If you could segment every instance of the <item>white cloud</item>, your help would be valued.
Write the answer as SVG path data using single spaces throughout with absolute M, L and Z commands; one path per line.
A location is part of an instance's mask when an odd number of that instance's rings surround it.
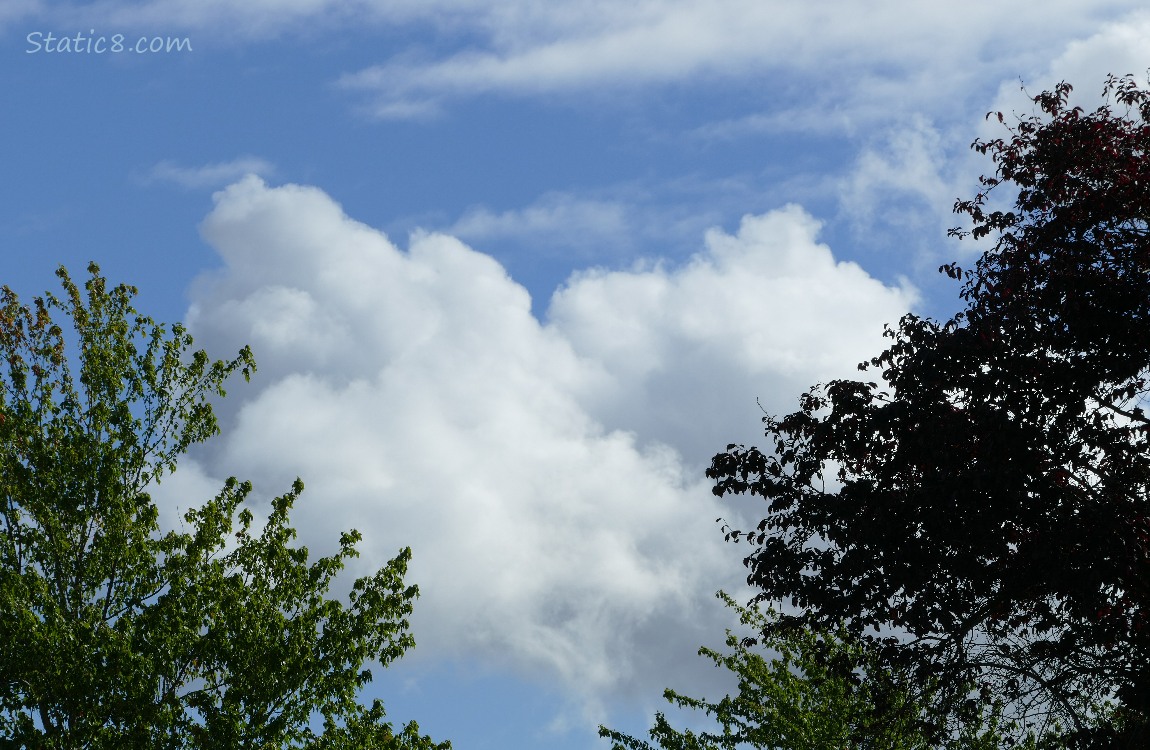
M 93 25 L 125 31 L 150 31 L 173 34 L 198 31 L 243 38 L 272 36 L 289 30 L 301 30 L 318 25 L 342 25 L 368 12 L 370 3 L 329 0 L 248 0 L 242 3 L 219 0 L 99 0 L 95 2 L 61 2 L 43 10 L 44 20 L 62 24 L 76 24 L 78 29 Z
M 1018 76 L 1003 81 L 993 96 L 982 106 L 967 139 L 979 138 L 985 141 L 1010 137 L 1008 128 L 1017 125 L 1018 119 L 1036 115 L 1046 118 L 1031 100 L 1032 96 L 1051 89 L 1062 80 L 1074 85 L 1069 104 L 1091 111 L 1104 103 L 1100 95 L 1106 75 L 1133 74 L 1140 86 L 1145 87 L 1150 73 L 1150 61 L 1145 40 L 1150 37 L 1150 13 L 1140 9 L 1117 21 L 1092 25 L 1093 32 L 1071 40 L 1059 47 L 1052 58 L 1047 57 Z M 955 197 L 972 198 L 978 175 L 994 173 L 994 165 L 988 156 L 969 150 L 953 152 L 947 156 L 949 183 L 963 188 L 952 190 Z M 990 194 L 987 209 L 1010 210 L 1016 193 L 1015 186 L 1003 183 Z M 957 243 L 956 258 L 967 262 L 987 248 L 985 242 Z M 951 216 L 951 225 L 969 225 L 968 218 Z M 1001 123 L 994 117 L 981 117 L 987 112 L 1002 112 L 1005 122 Z
M 892 289 L 871 278 L 855 263 L 836 262 L 829 248 L 816 242 L 819 223 L 794 204 L 762 216 L 744 216 L 736 236 L 714 229 L 706 234 L 706 249 L 680 268 L 668 269 L 660 265 L 628 271 L 593 270 L 577 274 L 553 298 L 548 317 L 579 354 L 601 364 L 612 376 L 611 386 L 583 400 L 586 407 L 602 424 L 636 431 L 639 436 L 667 441 L 678 449 L 689 466 L 697 469 L 728 442 L 752 441 L 759 432 L 755 401 L 773 413 L 794 410 L 798 394 L 819 379 L 857 375 L 854 365 L 882 350 L 882 323 L 896 321 L 916 300 L 912 288 Z
M 566 342 L 532 318 L 527 294 L 494 261 L 443 235 L 420 235 L 403 254 L 377 232 L 349 220 L 320 191 L 292 186 L 271 190 L 252 177 L 221 193 L 203 231 L 227 263 L 224 273 L 201 283 L 189 320 L 200 342 L 222 351 L 249 340 L 261 362 L 257 395 L 236 390 L 243 404 L 211 470 L 218 475 L 243 474 L 264 487 L 282 487 L 297 473 L 310 485 L 298 517 L 312 539 L 334 539 L 339 529 L 356 525 L 371 539 L 373 564 L 406 543 L 417 550 L 411 578 L 424 584 L 418 626 L 422 646 L 433 653 L 476 653 L 527 669 L 548 671 L 570 684 L 604 685 L 627 678 L 622 663 L 631 633 L 689 608 L 695 595 L 724 583 L 722 555 L 701 478 L 684 476 L 672 452 L 656 446 L 640 448 L 629 433 L 606 431 L 587 416 L 574 395 L 593 387 L 600 370 L 576 356 Z M 694 559 L 677 559 L 674 550 L 684 537 L 700 551 Z
M 1150 12 L 1138 10 L 1118 22 L 1099 24 L 1093 33 L 1068 42 L 1057 55 L 1032 71 L 1031 75 L 1003 82 L 991 109 L 1001 111 L 1005 114 L 1017 113 L 1024 116 L 1037 111 L 1027 97 L 1051 88 L 1060 81 L 1067 81 L 1076 87 L 1073 96 L 1076 103 L 1090 110 L 1102 103 L 1100 96 L 1103 81 L 1108 74 L 1118 75 L 1133 74 L 1138 82 L 1144 85 L 1150 72 L 1150 56 L 1147 52 L 1146 40 L 1150 34 Z M 990 121 L 982 130 L 992 137 L 1001 137 L 1003 132 L 997 121 Z
M 369 91 L 382 103 L 411 102 L 494 93 L 528 95 L 549 92 L 599 92 L 638 85 L 764 77 L 766 89 L 791 91 L 789 101 L 772 102 L 771 112 L 730 123 L 735 131 L 749 127 L 785 127 L 810 119 L 824 127 L 828 120 L 849 128 L 902 110 L 908 102 L 935 102 L 942 106 L 966 106 L 969 96 L 1006 68 L 1023 74 L 1048 60 L 1048 50 L 1066 45 L 1086 29 L 1095 28 L 1104 14 L 1099 7 L 1066 1 L 1048 8 L 1042 24 L 1030 27 L 1023 45 L 1011 26 L 989 26 L 977 6 L 888 2 L 868 5 L 865 11 L 845 2 L 800 5 L 752 0 L 725 0 L 704 4 L 663 0 L 631 8 L 590 2 L 564 4 L 563 12 L 545 12 L 535 4 L 511 3 L 517 11 L 468 18 L 487 37 L 488 42 L 440 58 L 417 62 L 397 57 L 343 77 L 342 86 Z M 1023 2 L 995 3 L 995 15 L 1026 18 L 1031 9 Z M 1107 5 L 1105 12 L 1112 14 L 1139 8 L 1134 2 Z
M 619 244 L 630 232 L 626 206 L 619 202 L 584 198 L 564 193 L 553 192 L 544 195 L 530 205 L 523 208 L 495 213 L 484 207 L 475 207 L 469 210 L 445 231 L 468 241 L 509 240 L 534 243 L 538 247 L 567 250 L 572 248 L 581 250 Z
M 903 211 L 909 213 L 924 213 L 923 206 L 933 213 L 953 201 L 954 187 L 945 180 L 940 172 L 948 162 L 942 139 L 936 129 L 922 117 L 913 117 L 900 129 L 888 132 L 885 141 L 862 150 L 851 173 L 840 184 L 840 198 L 844 211 L 855 221 L 865 226 L 880 218 L 891 221 L 892 205 L 900 205 L 896 197 L 911 198 L 910 206 L 903 203 Z
M 555 296 L 547 325 L 532 317 L 529 296 L 494 260 L 443 234 L 417 234 L 404 252 L 376 230 L 351 220 L 319 189 L 291 185 L 273 188 L 250 176 L 221 192 L 201 229 L 225 265 L 194 285 L 188 320 L 198 343 L 220 356 L 250 342 L 261 365 L 251 385 L 235 384 L 225 412 L 226 434 L 193 462 L 188 486 L 202 489 L 206 476 L 250 478 L 265 497 L 283 491 L 298 474 L 308 486 L 294 517 L 312 550 L 329 549 L 339 531 L 354 526 L 365 533 L 365 565 L 376 567 L 403 545 L 415 549 L 410 578 L 423 588 L 414 623 L 420 657 L 482 659 L 554 683 L 590 702 L 628 693 L 649 695 L 704 668 L 665 660 L 669 648 L 687 655 L 722 631 L 725 615 L 710 596 L 720 586 L 739 586 L 741 550 L 723 544 L 713 518 L 739 512 L 718 502 L 687 451 L 720 449 L 730 438 L 757 433 L 753 395 L 791 407 L 798 390 L 820 377 L 851 372 L 853 364 L 880 344 L 880 325 L 905 311 L 912 293 L 885 287 L 814 242 L 817 223 L 796 206 L 744 219 L 737 235 L 710 232 L 704 250 L 682 267 L 579 273 Z
M 1087 38 L 1070 42 L 1062 54 L 1050 64 L 1050 74 L 1077 81 L 1098 81 L 1109 73 L 1120 75 L 1131 73 L 1145 81 L 1150 60 L 1147 55 L 1146 42 L 1150 29 L 1150 12 L 1141 9 L 1120 23 L 1109 23 Z M 1092 83 L 1091 90 L 1098 91 L 1101 87 Z
M 569 91 L 583 96 L 644 85 L 725 80 L 762 81 L 762 90 L 787 93 L 782 100 L 749 103 L 757 111 L 718 124 L 718 131 L 833 124 L 848 129 L 902 112 L 910 102 L 964 111 L 1004 74 L 1028 76 L 1045 69 L 1053 49 L 1073 58 L 1083 38 L 1095 33 L 1111 37 L 1141 61 L 1139 23 L 1141 4 L 1132 0 L 1102 3 L 1055 0 L 1044 6 L 1041 22 L 1030 23 L 1021 37 L 1015 24 L 988 22 L 988 18 L 1032 20 L 1034 7 L 1022 0 L 945 5 L 890 0 L 861 6 L 845 1 L 800 4 L 757 0 L 653 0 L 639 4 L 584 0 L 560 3 L 519 0 L 479 3 L 469 0 L 253 0 L 242 4 L 221 0 L 107 0 L 95 3 L 60 3 L 33 14 L 59 24 L 112 26 L 173 34 L 187 31 L 239 38 L 370 28 L 394 30 L 404 27 L 437 35 L 434 46 L 418 35 L 411 47 L 340 79 L 341 86 L 366 92 L 366 110 L 383 119 L 432 117 L 453 98 L 492 94 L 529 95 Z
M 42 12 L 44 7 L 41 0 L 9 0 L 0 6 L 0 30 L 6 25 L 11 23 L 36 14 Z
M 218 188 L 249 174 L 266 177 L 274 173 L 274 165 L 263 159 L 251 156 L 244 156 L 230 161 L 212 163 L 195 167 L 182 167 L 170 161 L 164 161 L 155 165 L 148 171 L 146 179 L 150 181 L 162 181 L 171 182 L 191 189 L 208 188 Z

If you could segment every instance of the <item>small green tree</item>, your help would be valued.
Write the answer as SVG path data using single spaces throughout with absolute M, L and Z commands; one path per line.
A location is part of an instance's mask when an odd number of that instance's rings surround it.
M 0 293 L 0 352 L 7 371 L 0 375 L 0 664 L 0 736 L 15 746 L 33 748 L 450 748 L 421 735 L 415 722 L 393 731 L 378 700 L 368 707 L 358 703 L 359 692 L 372 678 L 364 663 L 377 659 L 385 666 L 414 644 L 407 623 L 418 589 L 403 582 L 411 550 L 405 549 L 376 574 L 355 581 L 346 603 L 328 597 L 329 586 L 347 559 L 356 556 L 357 531 L 342 534 L 337 554 L 311 561 L 306 548 L 294 546 L 288 513 L 304 486 L 297 480 L 289 492 L 275 500 L 262 529 L 244 504 L 251 484 L 230 478 L 217 496 L 185 515 L 185 530 L 161 530 L 156 506 L 145 490 L 175 468 L 178 456 L 219 431 L 210 401 L 237 370 L 247 379 L 256 366 L 246 346 L 233 361 L 211 361 L 179 324 L 168 329 L 133 309 L 134 287 L 109 287 L 93 263 L 84 296 L 63 267 L 57 272 L 66 293 L 61 299 L 49 293 L 25 307 L 7 286 Z M 53 312 L 69 317 L 76 339 L 68 342 Z
M 675 730 L 662 712 L 656 715 L 650 743 L 601 726 L 599 736 L 612 740 L 614 750 L 727 750 L 756 747 L 765 750 L 924 750 L 938 745 L 931 741 L 928 722 L 924 722 L 932 686 L 913 686 L 881 667 L 875 653 L 843 629 L 831 634 L 804 629 L 783 632 L 769 626 L 779 622 L 776 611 L 742 607 L 723 591 L 718 596 L 737 612 L 743 625 L 764 637 L 742 638 L 727 630 L 728 654 L 704 647 L 698 652 L 738 677 L 738 694 L 715 701 L 689 697 L 669 689 L 663 695 L 674 706 L 703 711 L 718 723 L 718 731 Z M 966 750 L 990 750 L 1000 747 L 999 718 L 972 701 L 967 729 L 942 744 Z

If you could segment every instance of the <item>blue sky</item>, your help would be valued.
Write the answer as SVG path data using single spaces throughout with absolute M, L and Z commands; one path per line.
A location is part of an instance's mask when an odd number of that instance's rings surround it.
M 971 196 L 988 164 L 969 149 L 971 139 L 1001 135 L 987 110 L 1031 111 L 1022 94 L 1068 79 L 1090 107 L 1106 73 L 1145 75 L 1150 18 L 1135 2 L 1024 2 L 884 3 L 656 0 L 642 3 L 434 0 L 156 0 L 80 3 L 9 0 L 0 7 L 0 154 L 0 280 L 28 296 L 54 286 L 53 269 L 98 260 L 109 278 L 139 285 L 141 307 L 162 320 L 185 320 L 208 352 L 221 357 L 250 342 L 262 367 L 251 385 L 237 385 L 222 409 L 225 434 L 192 456 L 155 492 L 168 517 L 212 495 L 229 474 L 251 479 L 263 499 L 282 493 L 299 474 L 308 487 L 295 516 L 306 544 L 323 551 L 349 526 L 365 532 L 363 572 L 408 544 L 415 550 L 410 576 L 423 590 L 412 624 L 418 647 L 375 681 L 392 715 L 460 748 L 602 748 L 597 723 L 642 732 L 666 687 L 711 694 L 728 686 L 694 650 L 721 643 L 728 620 L 712 593 L 721 586 L 739 593 L 743 549 L 723 544 L 715 518 L 755 519 L 756 505 L 715 501 L 701 472 L 715 451 L 759 437 L 759 410 L 788 411 L 808 384 L 854 373 L 854 364 L 880 351 L 882 326 L 909 311 L 946 317 L 956 306 L 955 288 L 934 270 L 944 261 L 970 259 L 978 247 L 946 239 L 954 199 Z M 75 39 L 187 39 L 180 52 L 48 51 L 47 34 Z

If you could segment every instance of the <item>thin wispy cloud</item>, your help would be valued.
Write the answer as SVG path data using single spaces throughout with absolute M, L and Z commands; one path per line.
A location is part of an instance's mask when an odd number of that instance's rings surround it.
M 536 248 L 551 253 L 574 250 L 602 252 L 603 246 L 616 247 L 627 242 L 632 233 L 628 223 L 629 206 L 619 202 L 586 198 L 552 191 L 526 207 L 496 212 L 481 206 L 471 208 L 445 231 L 450 234 L 474 242 L 506 240 L 532 244 Z
M 1018 32 L 1013 25 L 988 23 L 988 12 L 996 18 L 1028 18 L 1034 9 L 1020 0 L 945 6 L 888 1 L 862 7 L 846 1 L 800 5 L 778 1 L 724 0 L 703 4 L 681 0 L 656 0 L 636 6 L 590 0 L 553 4 L 524 0 L 477 4 L 466 0 L 360 0 L 351 4 L 324 0 L 260 1 L 239 4 L 217 0 L 153 0 L 149 2 L 106 1 L 97 3 L 61 3 L 48 8 L 28 3 L 23 14 L 39 13 L 60 22 L 175 31 L 187 29 L 234 38 L 313 34 L 317 30 L 436 28 L 448 39 L 467 39 L 467 47 L 450 46 L 443 54 L 412 57 L 409 50 L 383 54 L 377 62 L 339 76 L 336 84 L 364 97 L 359 108 L 383 119 L 425 118 L 443 112 L 453 101 L 493 94 L 528 96 L 721 81 L 772 80 L 796 85 L 795 98 L 781 108 L 796 110 L 788 119 L 803 119 L 803 97 L 820 103 L 820 111 L 848 123 L 877 118 L 908 101 L 964 104 L 985 85 L 988 72 L 1007 66 L 1022 74 L 1036 72 L 1050 60 L 1048 51 L 1076 44 L 1082 29 L 1111 21 L 1112 35 L 1140 39 L 1127 20 L 1143 10 L 1135 0 L 1119 0 L 1102 8 L 1069 0 L 1059 0 L 1044 7 L 1043 23 L 1027 27 L 1028 46 L 1013 44 Z M 761 117 L 718 124 L 720 130 L 762 127 L 770 122 L 770 112 Z
M 183 167 L 169 161 L 160 162 L 147 171 L 144 181 L 153 182 L 167 182 L 191 189 L 218 188 L 249 174 L 265 177 L 274 176 L 275 166 L 268 161 L 257 157 L 245 156 L 230 161 L 213 163 L 192 167 Z
M 695 82 L 782 78 L 800 85 L 795 100 L 782 106 L 795 111 L 783 119 L 802 120 L 811 100 L 821 104 L 819 122 L 834 114 L 848 126 L 889 115 L 909 100 L 961 102 L 985 81 L 979 74 L 1012 58 L 1016 67 L 1029 71 L 1043 58 L 1018 54 L 1015 47 L 995 40 L 1008 32 L 989 27 L 974 6 L 914 6 L 890 2 L 860 8 L 850 3 L 803 5 L 728 0 L 705 5 L 668 1 L 645 4 L 640 11 L 617 11 L 586 1 L 553 13 L 538 12 L 552 23 L 531 25 L 522 19 L 532 15 L 509 13 L 473 19 L 488 36 L 489 43 L 425 62 L 392 59 L 341 77 L 340 86 L 370 95 L 383 107 L 473 97 L 494 93 L 519 96 Z M 1058 21 L 1031 30 L 1035 44 L 1070 40 L 1097 11 L 1069 1 L 1049 10 Z M 769 116 L 734 122 L 727 129 L 778 125 Z M 995 4 L 995 14 L 1026 16 L 1026 5 Z M 1136 2 L 1112 6 L 1111 13 L 1138 9 Z M 795 29 L 819 29 L 808 33 L 795 33 Z
M 0 5 L 0 31 L 4 30 L 5 26 L 43 12 L 45 6 L 42 0 L 11 0 Z

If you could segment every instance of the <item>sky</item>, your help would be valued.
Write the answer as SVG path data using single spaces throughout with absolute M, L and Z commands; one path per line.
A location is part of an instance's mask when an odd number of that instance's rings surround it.
M 421 588 L 411 625 L 417 648 L 377 676 L 365 698 L 383 697 L 389 714 L 461 749 L 605 749 L 598 723 L 642 735 L 667 688 L 716 698 L 734 686 L 695 650 L 720 646 L 733 620 L 713 595 L 722 588 L 745 600 L 743 547 L 723 542 L 720 517 L 736 526 L 762 517 L 761 503 L 713 497 L 703 471 L 717 451 L 761 439 L 761 415 L 790 412 L 809 385 L 858 374 L 856 364 L 883 350 L 882 328 L 909 312 L 945 319 L 958 309 L 957 287 L 936 271 L 946 261 L 970 262 L 984 247 L 948 238 L 954 200 L 972 197 L 992 165 L 968 146 L 1006 133 L 988 111 L 1031 114 L 1030 94 L 1069 80 L 1081 105 L 1095 107 L 1106 73 L 1148 76 L 1150 16 L 1138 2 L 977 0 L 967 3 L 734 0 L 565 0 L 103 0 L 86 3 L 4 0 L 0 5 L 0 280 L 27 298 L 57 286 L 52 271 L 63 263 L 80 279 L 92 259 L 110 280 L 139 286 L 138 307 L 161 321 L 183 321 L 210 355 L 227 358 L 249 343 L 260 367 L 250 384 L 235 383 L 218 409 L 223 434 L 190 454 L 153 494 L 167 520 L 214 495 L 229 475 L 253 481 L 257 510 L 301 476 L 307 488 L 292 514 L 302 541 L 318 554 L 335 550 L 340 531 L 357 527 L 365 537 L 350 576 L 367 574 L 410 545 L 409 580 Z

